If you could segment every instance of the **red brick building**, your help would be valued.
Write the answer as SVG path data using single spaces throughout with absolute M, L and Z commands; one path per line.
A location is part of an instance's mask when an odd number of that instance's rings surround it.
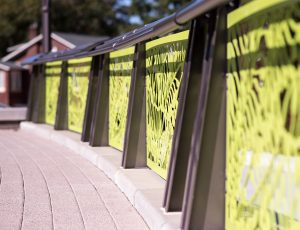
M 29 85 L 29 71 L 26 69 L 12 62 L 0 62 L 0 107 L 4 105 L 2 104 L 8 105 L 12 105 L 16 106 L 19 105 L 26 104 L 27 98 L 27 91 L 23 89 L 28 89 Z
M 34 25 L 30 27 L 28 35 L 28 40 L 27 42 L 10 47 L 7 50 L 9 53 L 0 60 L 0 103 L 12 106 L 22 105 L 26 104 L 29 86 L 29 75 L 31 71 L 31 67 L 29 66 L 25 68 L 21 67 L 20 63 L 26 59 L 37 54 L 42 52 L 42 46 L 43 34 L 36 34 L 36 28 Z M 95 43 L 93 42 L 109 39 L 105 36 L 90 36 L 77 34 L 67 33 L 53 32 L 51 35 L 52 47 L 52 51 L 66 50 L 71 49 L 84 44 Z

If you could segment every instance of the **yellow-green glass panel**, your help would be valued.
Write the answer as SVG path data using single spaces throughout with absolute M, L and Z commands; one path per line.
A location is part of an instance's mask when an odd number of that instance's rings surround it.
M 89 58 L 73 59 L 68 61 L 68 128 L 73 131 L 81 133 L 83 124 L 88 89 L 89 75 L 91 58 L 87 57 Z
M 124 49 L 120 50 L 110 53 L 110 60 L 109 93 L 109 145 L 122 151 L 123 149 L 127 114 L 129 95 L 130 86 L 133 63 L 134 47 Z
M 226 147 L 226 229 L 264 230 L 283 229 L 289 230 L 300 229 L 300 114 L 300 36 L 299 18 L 300 6 L 299 1 L 255 0 L 245 4 L 228 16 L 228 40 L 227 61 L 228 65 L 227 82 L 227 112 Z
M 61 62 L 51 62 L 46 64 L 45 73 L 46 96 L 45 97 L 45 123 L 52 125 L 54 125 L 55 121 L 57 104 L 59 89 L 60 82 L 61 66 Z
M 185 31 L 157 39 L 150 42 L 146 43 L 146 123 L 147 165 L 159 175 L 165 179 L 166 179 L 170 156 L 176 116 L 178 104 L 178 97 L 183 71 L 184 62 L 185 58 L 189 31 Z

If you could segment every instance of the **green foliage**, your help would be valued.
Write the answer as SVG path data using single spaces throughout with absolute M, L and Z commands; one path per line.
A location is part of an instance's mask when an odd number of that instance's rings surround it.
M 119 34 L 119 28 L 126 26 L 126 23 L 115 17 L 116 10 L 114 7 L 116 0 L 105 0 L 101 1 L 97 0 L 52 0 L 51 8 L 52 20 L 51 26 L 53 31 L 69 32 L 76 33 L 94 35 L 107 35 L 111 36 Z M 0 0 L 0 51 L 0 57 L 5 55 L 7 47 L 23 42 L 27 40 L 27 32 L 30 24 L 37 22 L 41 26 L 41 0 L 28 0 L 24 1 L 16 0 Z
M 27 30 L 28 26 L 40 18 L 40 2 L 42 1 L 32 0 L 21 1 L 19 0 L 0 0 L 0 57 L 4 55 L 7 47 L 17 44 L 25 40 L 27 35 Z
M 76 33 L 100 35 L 114 35 L 118 33 L 118 23 L 122 23 L 115 18 L 115 9 L 112 7 L 116 4 L 116 0 L 101 0 L 103 1 L 95 0 L 52 0 L 52 27 L 53 31 L 59 31 Z
M 95 35 L 103 35 L 114 36 L 132 29 L 137 26 L 136 20 L 131 20 L 135 17 L 141 18 L 141 23 L 148 23 L 172 13 L 178 8 L 188 2 L 187 0 L 176 0 L 172 1 L 160 0 L 161 1 L 153 0 L 137 0 L 127 1 L 132 4 L 124 5 L 124 0 L 52 0 L 51 8 L 52 20 L 52 31 L 68 32 Z M 32 23 L 37 22 L 41 26 L 41 0 L 0 0 L 0 58 L 6 53 L 7 47 L 26 41 L 28 28 Z
M 127 19 L 124 20 L 130 20 L 130 17 L 135 16 L 137 17 L 142 21 L 140 22 L 146 24 L 154 21 L 171 14 L 179 8 L 190 2 L 191 1 L 185 0 L 171 0 L 173 1 L 165 0 L 132 0 L 130 5 L 128 6 L 122 6 L 122 9 L 117 13 L 122 13 L 122 16 Z

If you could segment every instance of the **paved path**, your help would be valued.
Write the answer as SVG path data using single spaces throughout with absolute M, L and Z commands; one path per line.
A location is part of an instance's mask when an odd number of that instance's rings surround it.
M 71 230 L 84 229 L 88 230 L 93 229 L 121 229 L 138 230 L 147 229 L 147 226 L 131 204 L 111 180 L 107 178 L 105 174 L 85 159 L 68 149 L 53 142 L 42 139 L 25 131 L 0 130 L 0 230 L 6 230 L 25 229 L 32 230 L 55 229 Z

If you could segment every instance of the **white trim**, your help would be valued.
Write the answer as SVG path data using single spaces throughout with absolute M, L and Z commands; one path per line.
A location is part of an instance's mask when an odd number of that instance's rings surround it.
M 43 35 L 41 34 L 40 34 L 34 38 L 26 43 L 20 46 L 19 48 L 5 56 L 0 60 L 4 62 L 5 62 L 10 60 L 21 53 L 35 44 L 43 39 Z M 51 33 L 51 38 L 55 40 L 70 49 L 77 47 L 75 45 L 68 41 L 58 35 L 54 33 Z
M 4 70 L 5 71 L 9 71 L 11 68 L 10 67 L 0 63 L 0 69 Z
M 5 93 L 7 89 L 6 88 L 6 75 L 7 75 L 4 71 L 0 71 L 0 83 L 1 81 L 2 85 L 0 85 L 0 93 Z
M 76 46 L 72 43 L 66 40 L 60 36 L 54 33 L 52 33 L 51 36 L 51 38 L 66 46 L 71 49 L 75 48 Z
M 41 40 L 42 40 L 43 36 L 41 34 L 37 36 L 28 42 L 23 45 L 18 49 L 11 53 L 10 53 L 1 59 L 4 62 L 11 60 L 11 59 L 21 53 L 25 50 L 32 46 Z
M 18 49 L 23 45 L 26 43 L 22 43 L 20 44 L 16 44 L 18 45 L 11 46 L 7 48 L 7 52 L 10 53 Z

